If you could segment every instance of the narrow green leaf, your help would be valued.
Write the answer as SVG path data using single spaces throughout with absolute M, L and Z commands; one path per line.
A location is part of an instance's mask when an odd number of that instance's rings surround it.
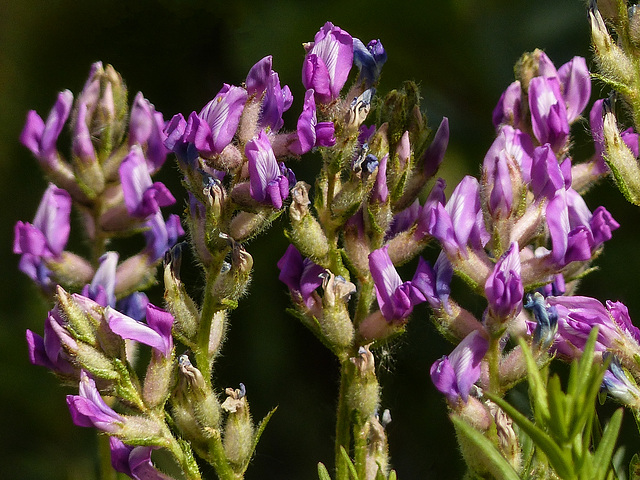
M 326 468 L 322 462 L 318 462 L 318 474 L 319 480 L 331 480 L 331 478 Z
M 251 454 L 247 456 L 245 463 L 242 467 L 242 472 L 246 471 L 248 467 L 250 461 L 257 446 L 258 442 L 268 423 L 271 418 L 276 411 L 278 407 L 275 407 L 264 417 L 258 426 L 253 440 L 253 444 L 251 448 Z
M 543 379 L 529 347 L 524 339 L 520 337 L 519 343 L 526 362 L 530 392 L 533 403 L 533 409 L 536 420 L 540 423 L 549 419 L 549 410 L 547 401 L 546 384 Z
M 485 465 L 496 480 L 519 480 L 518 474 L 492 443 L 481 433 L 472 427 L 467 422 L 454 415 L 451 418 L 459 434 L 463 435 L 481 452 L 485 455 L 484 459 L 486 463 Z
M 350 475 L 352 479 L 353 480 L 359 480 L 357 472 L 355 467 L 351 459 L 345 449 L 341 445 L 340 450 L 341 454 L 348 467 Z
M 640 480 L 640 457 L 636 452 L 632 458 L 630 462 L 629 469 L 629 480 Z
M 557 375 L 552 375 L 548 382 L 547 389 L 547 396 L 549 411 L 549 419 L 548 426 L 555 437 L 563 443 L 567 443 L 573 439 L 568 434 L 570 426 L 566 424 L 569 419 L 567 415 L 567 403 L 565 400 L 565 395 L 562 389 L 560 379 Z
M 602 438 L 594 455 L 594 463 L 593 477 L 592 475 L 593 480 L 604 480 L 611 464 L 611 460 L 622 421 L 622 413 L 623 409 L 619 408 L 613 415 L 603 433 Z
M 534 424 L 514 407 L 503 399 L 487 392 L 484 394 L 499 406 L 520 427 L 545 454 L 558 475 L 562 478 L 574 478 L 574 473 L 570 456 L 570 452 L 565 451 L 558 446 L 550 436 Z

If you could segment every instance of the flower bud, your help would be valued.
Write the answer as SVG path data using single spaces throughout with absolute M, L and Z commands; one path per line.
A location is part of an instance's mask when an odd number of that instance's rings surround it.
M 246 390 L 243 384 L 240 384 L 240 389 L 227 388 L 225 391 L 228 396 L 221 406 L 228 414 L 224 429 L 223 443 L 226 457 L 234 470 L 241 471 L 250 458 L 253 452 L 254 436 L 254 427 L 249 410 L 249 406 L 246 397 Z
M 314 215 L 312 215 L 308 207 L 310 202 L 308 194 L 310 186 L 304 182 L 298 182 L 291 191 L 292 195 L 292 202 L 289 210 L 291 222 L 291 240 L 304 256 L 308 257 L 318 263 L 324 263 L 329 251 L 329 247 L 327 239 L 322 227 Z
M 359 348 L 357 356 L 350 359 L 356 371 L 356 380 L 349 385 L 349 390 L 347 393 L 347 401 L 350 409 L 357 411 L 361 419 L 366 419 L 373 416 L 378 407 L 380 399 L 380 389 L 375 372 L 375 363 L 374 358 L 367 345 Z
M 231 244 L 231 264 L 224 263 L 221 272 L 212 287 L 212 293 L 215 298 L 234 302 L 244 293 L 249 281 L 253 264 L 253 258 L 240 244 L 228 236 L 224 235 L 225 239 Z
M 165 254 L 164 267 L 164 279 L 165 291 L 164 296 L 167 310 L 175 317 L 174 330 L 187 345 L 193 344 L 197 331 L 199 313 L 195 303 L 186 291 L 182 282 L 179 276 L 182 252 L 182 244 L 178 244 Z
M 617 185 L 620 190 L 630 202 L 640 206 L 640 168 L 637 160 L 622 138 L 618 129 L 615 116 L 609 109 L 605 114 L 603 129 L 606 155 L 605 159 L 612 172 Z
M 601 14 L 598 10 L 593 8 L 589 10 L 589 17 L 591 25 L 591 29 L 592 41 L 596 55 L 596 59 L 600 65 L 601 70 L 605 72 L 607 77 L 625 85 L 630 85 L 634 77 L 634 68 L 630 59 L 626 56 L 624 52 L 613 40 L 607 29 Z
M 328 343 L 339 351 L 343 350 L 351 345 L 354 337 L 354 328 L 348 310 L 348 300 L 351 294 L 355 292 L 356 288 L 354 284 L 345 280 L 345 279 L 328 271 L 324 274 L 322 286 L 324 290 L 323 303 L 323 317 L 319 320 L 322 334 Z

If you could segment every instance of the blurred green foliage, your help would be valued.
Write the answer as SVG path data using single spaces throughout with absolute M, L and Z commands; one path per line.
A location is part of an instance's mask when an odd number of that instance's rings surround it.
M 292 129 L 304 95 L 300 75 L 303 42 L 309 41 L 327 19 L 365 41 L 380 37 L 389 55 L 379 90 L 386 92 L 408 79 L 419 82 L 431 125 L 436 127 L 444 114 L 450 118 L 451 141 L 442 172 L 451 187 L 466 173 L 476 174 L 494 135 L 490 114 L 501 92 L 513 79 L 513 64 L 523 52 L 542 47 L 559 66 L 575 55 L 589 56 L 589 30 L 584 2 L 578 0 L 396 1 L 278 1 L 274 2 L 178 0 L 4 0 L 0 6 L 0 235 L 3 273 L 0 279 L 0 392 L 2 431 L 0 438 L 0 478 L 41 479 L 90 479 L 96 477 L 96 439 L 93 431 L 72 426 L 63 396 L 74 391 L 60 386 L 51 374 L 28 363 L 24 331 L 29 328 L 41 333 L 47 308 L 25 276 L 17 270 L 18 258 L 10 252 L 15 221 L 32 219 L 45 184 L 30 153 L 17 142 L 28 109 L 46 115 L 60 89 L 81 90 L 91 63 L 97 60 L 113 64 L 127 82 L 132 97 L 139 89 L 168 118 L 179 111 L 186 115 L 208 103 L 224 82 L 239 84 L 255 61 L 270 53 L 282 83 L 291 85 L 295 103 L 284 119 Z M 282 221 L 247 247 L 254 258 L 254 277 L 248 297 L 240 301 L 224 352 L 215 374 L 219 389 L 243 382 L 247 387 L 252 412 L 259 418 L 277 405 L 279 409 L 266 430 L 246 478 L 314 479 L 318 461 L 331 465 L 334 411 L 338 377 L 336 361 L 295 319 L 284 312 L 287 302 L 286 290 L 277 280 L 276 262 L 286 247 Z M 406 335 L 378 356 L 384 393 L 383 406 L 391 410 L 393 421 L 388 428 L 392 462 L 400 478 L 459 478 L 464 473 L 443 398 L 434 389 L 428 375 L 430 364 L 451 349 L 430 324 L 425 306 L 416 309 Z M 607 182 L 587 196 L 591 208 L 603 203 L 622 225 L 597 263 L 602 268 L 585 280 L 581 292 L 601 299 L 618 299 L 628 304 L 632 317 L 640 320 L 640 298 L 633 273 L 638 261 L 634 254 L 636 213 Z M 311 182 L 318 167 L 309 159 L 293 166 L 298 178 Z M 177 169 L 167 167 L 162 179 L 180 197 Z M 585 157 L 592 153 L 584 123 L 575 150 Z M 198 276 L 194 271 L 183 274 L 185 281 L 197 286 Z M 478 309 L 477 298 L 466 298 L 466 306 Z M 79 251 L 86 247 L 77 239 L 70 247 Z M 594 97 L 604 93 L 603 87 L 595 85 Z M 160 303 L 161 290 L 152 293 Z

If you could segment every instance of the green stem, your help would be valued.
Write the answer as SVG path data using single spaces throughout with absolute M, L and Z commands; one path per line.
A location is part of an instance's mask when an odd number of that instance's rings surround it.
M 341 448 L 344 448 L 347 453 L 350 449 L 350 412 L 347 403 L 347 395 L 350 383 L 352 379 L 350 373 L 351 365 L 348 359 L 341 363 L 341 378 L 337 412 L 336 429 L 335 452 L 336 480 L 349 480 L 349 471 L 348 466 L 341 453 Z
M 354 446 L 354 463 L 358 474 L 358 478 L 364 479 L 366 474 L 367 437 L 367 429 L 365 428 L 366 422 L 363 422 L 363 419 L 358 416 L 353 426 Z
M 244 478 L 244 474 L 234 472 L 227 460 L 219 430 L 215 430 L 213 436 L 209 442 L 209 455 L 208 460 L 214 468 L 218 476 L 219 480 L 238 480 Z
M 198 369 L 200 370 L 207 384 L 210 385 L 211 379 L 211 365 L 209 357 L 209 348 L 210 334 L 213 317 L 217 308 L 217 303 L 211 292 L 212 285 L 218 275 L 211 275 L 211 271 L 209 271 L 205 288 L 205 295 L 202 308 L 197 336 L 197 350 L 195 353 L 195 357 Z
M 369 313 L 373 301 L 374 289 L 374 284 L 369 274 L 366 277 L 360 280 L 360 286 L 358 294 L 357 304 L 353 322 L 356 330 L 360 324 Z
M 502 395 L 499 369 L 500 353 L 500 337 L 492 336 L 490 340 L 489 347 L 486 357 L 488 362 L 489 372 L 489 391 L 497 395 Z

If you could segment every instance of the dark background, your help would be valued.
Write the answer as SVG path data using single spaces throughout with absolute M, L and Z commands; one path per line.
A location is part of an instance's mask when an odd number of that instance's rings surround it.
M 300 75 L 303 42 L 310 40 L 327 19 L 365 41 L 379 37 L 389 53 L 379 90 L 383 94 L 409 78 L 421 84 L 425 110 L 434 128 L 444 114 L 450 118 L 451 140 L 442 172 L 452 186 L 466 173 L 476 174 L 494 135 L 490 114 L 502 90 L 513 80 L 513 64 L 523 52 L 542 47 L 558 67 L 575 55 L 587 56 L 590 66 L 589 29 L 584 2 L 551 0 L 363 1 L 272 2 L 176 0 L 140 1 L 6 0 L 0 3 L 0 241 L 1 270 L 0 289 L 0 477 L 28 479 L 89 479 L 97 477 L 95 432 L 71 425 L 64 395 L 75 392 L 60 387 L 51 373 L 29 364 L 23 331 L 29 328 L 41 333 L 47 308 L 27 278 L 17 270 L 18 258 L 10 252 L 15 221 L 32 219 L 45 186 L 32 155 L 17 142 L 27 110 L 34 108 L 45 118 L 60 89 L 80 91 L 92 61 L 111 62 L 127 81 L 131 99 L 139 89 L 168 118 L 179 111 L 186 115 L 208 103 L 224 82 L 239 84 L 256 61 L 271 53 L 282 83 L 291 85 L 295 104 L 284 120 L 293 129 L 303 96 Z M 229 338 L 215 374 L 218 388 L 246 384 L 253 415 L 259 419 L 277 404 L 278 410 L 265 432 L 246 478 L 251 479 L 313 479 L 318 460 L 331 467 L 335 398 L 338 380 L 336 360 L 284 309 L 288 301 L 285 287 L 277 281 L 276 262 L 286 248 L 282 221 L 248 246 L 256 264 L 250 294 L 235 312 Z M 392 461 L 401 479 L 434 478 L 460 478 L 463 472 L 443 398 L 434 389 L 428 375 L 430 364 L 451 349 L 429 324 L 427 308 L 417 307 L 405 335 L 378 358 L 384 391 L 383 407 L 391 409 L 393 420 L 388 429 Z M 604 203 L 622 225 L 597 263 L 601 268 L 585 280 L 581 292 L 599 298 L 624 300 L 634 318 L 640 318 L 640 300 L 637 292 L 635 244 L 637 213 L 607 181 L 587 196 L 591 209 Z M 583 124 L 577 126 L 576 157 L 587 157 L 592 151 Z M 312 157 L 293 167 L 299 178 L 310 182 L 318 168 Z M 168 166 L 161 177 L 178 195 L 179 185 L 176 171 Z M 630 434 L 622 440 L 630 455 L 638 449 L 637 434 L 630 426 Z M 593 98 L 607 92 L 596 84 Z M 70 244 L 82 251 L 81 241 Z

